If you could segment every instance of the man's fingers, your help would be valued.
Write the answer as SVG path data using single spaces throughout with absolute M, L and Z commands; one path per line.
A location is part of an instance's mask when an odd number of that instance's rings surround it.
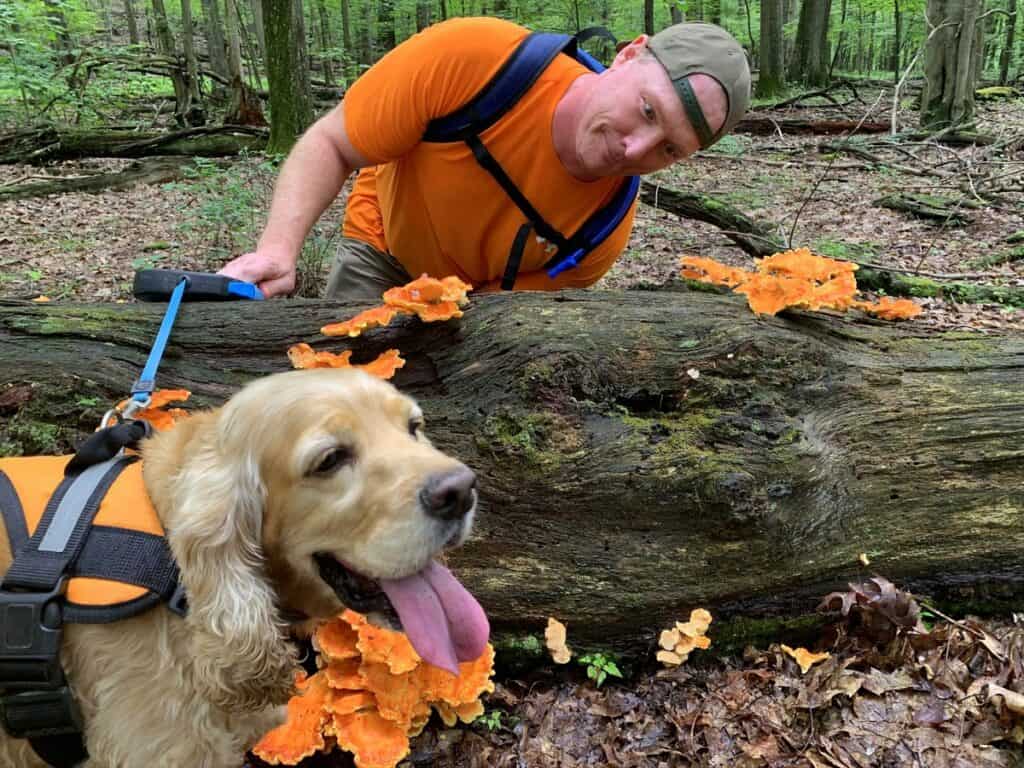
M 291 274 L 285 276 L 263 281 L 257 284 L 266 298 L 271 298 L 279 296 L 285 296 L 291 293 L 294 289 L 295 280 Z

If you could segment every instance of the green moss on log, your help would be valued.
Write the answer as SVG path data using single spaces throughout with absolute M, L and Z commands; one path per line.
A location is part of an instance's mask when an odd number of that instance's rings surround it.
M 1024 308 L 1024 290 L 1017 288 L 1005 286 L 977 285 L 959 282 L 940 282 L 927 278 L 869 269 L 860 269 L 856 274 L 858 286 L 863 289 L 879 291 L 892 295 L 926 298 L 944 297 L 949 300 L 961 303 L 996 303 L 1011 307 Z

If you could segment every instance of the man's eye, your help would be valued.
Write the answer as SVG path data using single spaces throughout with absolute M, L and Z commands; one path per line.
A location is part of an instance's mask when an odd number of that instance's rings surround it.
M 678 150 L 675 146 L 671 144 L 667 144 L 665 147 L 665 151 L 668 156 L 672 158 L 677 158 L 681 155 Z
M 417 436 L 418 432 L 422 430 L 424 426 L 424 420 L 417 418 L 413 418 L 409 420 L 408 427 L 409 432 L 413 437 Z
M 643 111 L 646 119 L 653 121 L 655 117 L 655 112 L 653 107 L 645 100 L 643 103 Z

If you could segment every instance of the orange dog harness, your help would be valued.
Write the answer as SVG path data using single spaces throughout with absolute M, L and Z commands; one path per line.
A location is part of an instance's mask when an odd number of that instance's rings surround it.
M 163 528 L 143 486 L 141 463 L 124 457 L 116 475 L 102 496 L 78 556 L 71 565 L 65 590 L 64 620 L 75 623 L 104 623 L 134 616 L 161 601 L 171 599 L 177 587 L 177 570 L 163 534 Z M 0 459 L 0 486 L 7 480 L 11 489 L 6 500 L 0 487 L 0 500 L 14 557 L 36 531 L 64 475 L 70 456 L 46 456 Z
M 75 456 L 0 459 L 0 505 L 13 561 L 0 582 L 0 724 L 12 737 L 28 739 L 36 753 L 51 766 L 70 768 L 86 758 L 80 713 L 59 661 L 64 623 L 106 623 L 132 617 L 166 600 L 171 611 L 183 615 L 185 603 L 177 568 L 159 520 L 145 490 L 139 459 L 122 451 L 149 433 L 144 422 L 131 422 L 100 430 L 86 441 Z

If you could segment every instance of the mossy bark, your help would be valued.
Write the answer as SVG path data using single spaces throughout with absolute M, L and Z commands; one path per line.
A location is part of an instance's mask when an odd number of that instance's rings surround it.
M 810 613 L 821 594 L 878 571 L 904 586 L 979 607 L 1020 609 L 1024 585 L 1024 442 L 1024 339 L 1014 336 L 931 332 L 925 326 L 799 313 L 760 319 L 748 313 L 741 297 L 685 292 L 564 292 L 476 297 L 460 321 L 428 325 L 410 319 L 356 340 L 322 339 L 316 329 L 365 307 L 347 302 L 294 301 L 184 306 L 158 376 L 158 386 L 189 388 L 193 407 L 220 403 L 248 379 L 288 368 L 285 349 L 300 340 L 334 351 L 353 347 L 357 361 L 396 346 L 408 361 L 394 382 L 422 402 L 434 443 L 462 458 L 480 474 L 481 508 L 475 537 L 452 557 L 452 564 L 486 607 L 498 632 L 522 636 L 542 628 L 549 615 L 563 620 L 575 642 L 636 651 L 695 606 L 709 607 L 719 620 L 789 620 Z M 111 402 L 123 398 L 141 368 L 163 312 L 159 305 L 49 306 L 0 301 L 0 410 L 7 447 L 28 446 L 9 427 L 31 424 L 58 442 L 81 438 Z M 869 569 L 857 564 L 861 552 L 872 560 Z

